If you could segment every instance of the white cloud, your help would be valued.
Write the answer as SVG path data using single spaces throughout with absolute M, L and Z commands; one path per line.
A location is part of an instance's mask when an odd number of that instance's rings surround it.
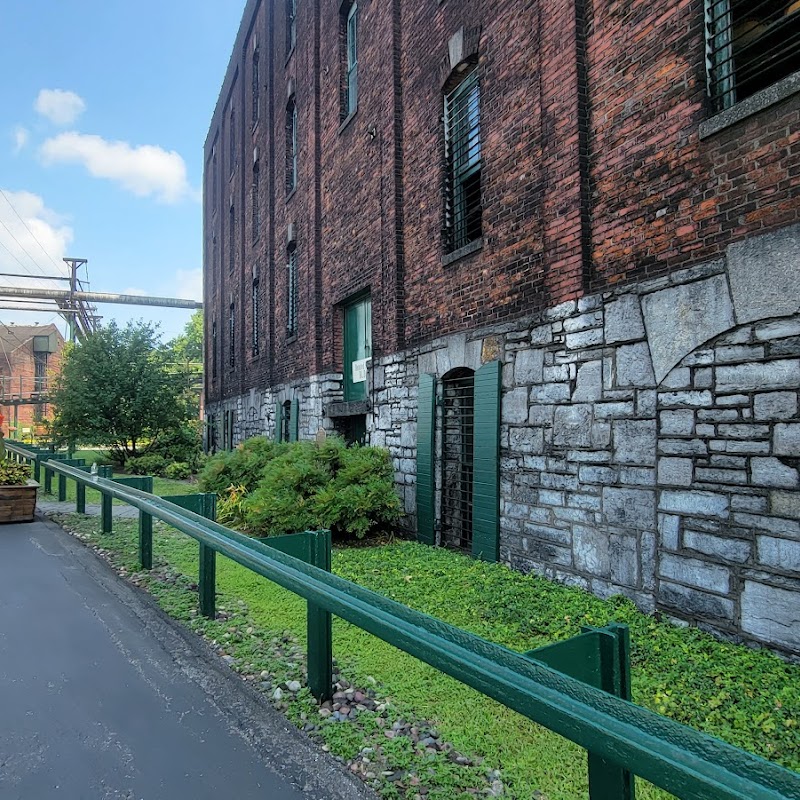
M 13 132 L 14 145 L 14 149 L 13 151 L 16 156 L 27 144 L 29 139 L 29 131 L 25 128 L 17 125 Z
M 197 193 L 188 183 L 185 160 L 176 152 L 164 150 L 160 147 L 151 145 L 134 146 L 124 141 L 108 141 L 99 136 L 72 132 L 62 133 L 45 141 L 41 148 L 41 155 L 45 164 L 64 163 L 81 163 L 92 176 L 112 180 L 137 196 L 154 196 L 159 202 L 176 203 L 186 198 L 196 199 Z
M 190 270 L 177 269 L 175 277 L 175 296 L 182 299 L 202 301 L 203 295 L 202 268 Z
M 42 89 L 39 93 L 34 104 L 34 109 L 40 114 L 55 124 L 61 126 L 70 125 L 81 115 L 86 108 L 86 103 L 80 96 L 71 91 L 59 89 Z
M 35 280 L 35 276 L 44 273 L 51 275 L 65 275 L 67 270 L 62 261 L 73 239 L 73 231 L 63 217 L 47 207 L 42 197 L 33 193 L 2 188 L 0 196 L 0 272 L 17 274 L 30 272 L 31 278 L 2 278 L 2 286 L 10 286 L 52 289 L 61 287 L 66 288 L 69 284 L 50 281 Z M 53 305 L 53 313 L 0 310 L 0 319 L 5 323 L 13 321 L 23 324 L 44 323 L 50 321 L 57 310 L 55 305 L 47 300 L 34 304 L 41 307 Z M 14 300 L 10 305 L 19 305 Z

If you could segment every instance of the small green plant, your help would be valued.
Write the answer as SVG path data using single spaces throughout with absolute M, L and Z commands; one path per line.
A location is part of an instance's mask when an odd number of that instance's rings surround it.
M 164 475 L 167 478 L 175 480 L 182 480 L 190 477 L 192 471 L 190 465 L 186 462 L 181 462 L 179 461 L 168 464 L 165 468 Z
M 244 507 L 243 503 L 247 493 L 245 487 L 241 485 L 237 486 L 231 485 L 220 497 L 217 504 L 217 521 L 224 525 L 240 529 L 245 529 L 246 527 Z
M 136 475 L 145 475 L 164 476 L 169 463 L 163 456 L 156 454 L 148 454 L 141 456 L 127 459 L 125 463 L 125 469 L 130 473 Z
M 200 491 L 215 492 L 221 495 L 231 486 L 244 486 L 249 492 L 255 488 L 267 463 L 287 449 L 289 445 L 275 442 L 264 437 L 252 437 L 232 450 L 221 452 L 207 459 L 199 476 Z
M 25 464 L 19 463 L 4 459 L 0 461 L 0 485 L 25 485 L 31 476 L 30 466 Z

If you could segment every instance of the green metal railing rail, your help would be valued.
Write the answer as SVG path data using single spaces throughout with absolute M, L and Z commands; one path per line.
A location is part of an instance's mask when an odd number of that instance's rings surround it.
M 221 554 L 302 597 L 326 614 L 336 615 L 416 657 L 586 749 L 596 765 L 607 765 L 606 774 L 591 776 L 590 800 L 628 800 L 633 794 L 632 781 L 623 778 L 630 771 L 684 800 L 800 800 L 800 775 L 632 703 L 547 666 L 549 659 L 512 651 L 391 600 L 165 500 L 104 478 L 88 476 L 85 471 L 51 458 L 43 463 L 49 469 L 125 502 L 187 534 L 209 550 Z M 30 454 L 11 446 L 11 453 Z

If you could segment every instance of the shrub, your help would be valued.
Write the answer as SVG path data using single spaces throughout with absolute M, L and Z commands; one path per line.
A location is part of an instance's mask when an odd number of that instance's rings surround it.
M 29 465 L 15 462 L 10 460 L 0 459 L 0 485 L 25 485 L 31 476 L 31 469 Z
M 192 473 L 192 471 L 189 464 L 185 462 L 174 462 L 167 465 L 164 471 L 164 476 L 169 479 L 178 480 L 189 478 Z
M 231 486 L 244 486 L 248 492 L 255 488 L 267 463 L 277 455 L 285 452 L 290 445 L 273 442 L 265 437 L 254 437 L 237 446 L 234 450 L 222 452 L 208 458 L 199 476 L 199 487 L 201 491 L 223 493 Z
M 147 451 L 146 455 L 160 455 L 169 462 L 184 462 L 189 465 L 190 473 L 196 471 L 201 466 L 202 456 L 202 442 L 200 422 L 196 420 L 190 420 L 168 431 L 163 432 Z
M 156 454 L 147 454 L 142 456 L 130 458 L 125 462 L 125 469 L 132 474 L 137 475 L 144 475 L 163 476 L 169 463 L 163 456 Z

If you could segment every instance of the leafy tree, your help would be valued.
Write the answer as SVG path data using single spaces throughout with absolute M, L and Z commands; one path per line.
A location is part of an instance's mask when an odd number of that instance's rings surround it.
M 173 361 L 180 362 L 203 363 L 203 311 L 199 309 L 194 312 L 184 328 L 184 332 L 169 342 L 168 347 L 172 352 Z
M 167 369 L 168 357 L 160 342 L 156 327 L 140 320 L 121 328 L 112 322 L 81 342 L 66 348 L 52 397 L 55 413 L 52 431 L 57 440 L 79 444 L 108 445 L 121 461 L 139 455 L 158 443 L 159 438 L 178 427 L 187 417 L 180 379 Z

